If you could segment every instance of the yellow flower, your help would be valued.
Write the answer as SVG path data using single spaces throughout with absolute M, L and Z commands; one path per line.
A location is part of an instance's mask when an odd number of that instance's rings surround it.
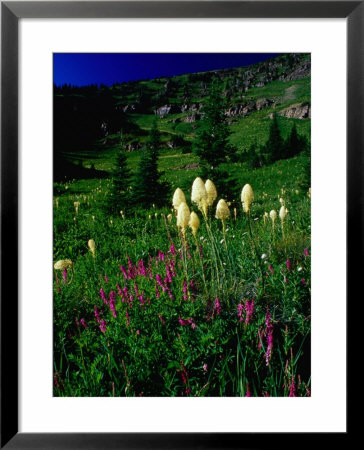
M 78 213 L 79 205 L 80 207 L 80 202 L 76 201 L 74 202 L 74 206 L 76 214 Z
M 88 246 L 93 256 L 94 258 L 95 256 L 95 241 L 92 239 L 91 238 L 88 242 Z
M 202 211 L 205 216 L 207 215 L 208 201 L 208 196 L 205 185 L 203 181 L 200 177 L 197 177 L 194 181 L 192 186 L 191 201 L 197 204 L 199 209 Z
M 249 185 L 251 184 L 246 184 L 243 188 L 241 194 L 241 199 L 243 206 L 243 208 L 244 212 L 249 213 L 250 211 L 250 206 L 254 199 L 254 194 L 251 186 Z
M 171 222 L 172 220 L 172 216 L 173 218 L 172 214 L 168 214 L 167 217 L 168 221 Z
M 220 199 L 217 205 L 216 212 L 216 218 L 221 220 L 225 220 L 230 217 L 230 211 L 228 206 L 225 200 L 221 199 Z
M 279 216 L 282 222 L 283 222 L 288 212 L 287 208 L 283 205 L 280 209 L 279 214 Z
M 57 270 L 63 270 L 69 268 L 71 268 L 73 264 L 71 260 L 67 259 L 65 260 L 61 260 L 57 261 L 54 265 L 54 269 Z
M 265 226 L 266 222 L 266 221 L 269 216 L 268 212 L 265 212 L 263 216 L 264 224 Z
M 183 236 L 185 234 L 185 230 L 187 227 L 189 223 L 190 217 L 190 211 L 188 205 L 184 202 L 183 202 L 179 205 L 178 209 L 177 218 L 177 226 L 182 229 Z
M 205 186 L 207 194 L 207 202 L 208 206 L 211 206 L 213 204 L 217 197 L 217 192 L 216 188 L 214 184 L 211 180 L 208 179 L 205 183 Z
M 198 229 L 200 225 L 200 221 L 198 215 L 194 212 L 193 211 L 190 215 L 189 226 L 192 230 L 193 235 L 196 236 Z
M 182 202 L 186 202 L 185 196 L 183 192 L 180 188 L 177 188 L 174 193 L 172 201 L 173 206 L 175 210 L 178 210 L 178 208 Z
M 275 210 L 271 210 L 269 215 L 273 223 L 273 225 L 277 217 L 277 212 Z

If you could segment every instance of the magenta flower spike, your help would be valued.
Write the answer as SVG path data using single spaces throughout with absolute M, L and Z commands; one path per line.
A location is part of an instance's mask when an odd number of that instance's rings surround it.
M 290 261 L 291 260 L 287 259 L 286 264 L 287 271 L 290 271 L 291 265 Z
M 101 322 L 100 321 L 100 315 L 99 313 L 96 305 L 94 305 L 94 313 L 97 323 Z
M 104 291 L 102 287 L 100 290 L 100 294 L 102 299 L 104 303 L 105 304 L 107 305 L 108 304 L 108 300 L 107 299 Z
M 296 397 L 295 392 L 296 394 L 296 390 L 294 382 L 294 378 L 292 375 L 291 385 L 290 383 L 289 397 Z
M 188 292 L 187 283 L 185 279 L 184 278 L 183 285 L 183 297 L 184 301 L 187 301 L 188 299 L 188 294 L 187 296 Z
M 128 279 L 128 276 L 126 270 L 122 265 L 120 268 L 120 269 L 123 274 L 125 279 Z
M 214 311 L 216 311 L 217 315 L 220 315 L 221 313 L 221 306 L 219 298 L 216 298 L 214 304 Z
M 105 333 L 107 330 L 106 324 L 105 320 L 102 320 L 99 327 L 102 332 Z
M 271 322 L 271 317 L 268 308 L 267 309 L 265 324 L 266 326 L 265 334 L 267 341 L 267 349 L 265 357 L 266 362 L 266 366 L 269 366 L 273 345 L 273 326 Z
M 274 274 L 274 270 L 272 266 L 273 265 L 269 265 L 268 270 L 269 268 L 270 273 L 273 275 Z
M 243 315 L 245 307 L 243 303 L 239 303 L 237 307 L 239 320 L 241 323 L 243 320 Z
M 63 277 L 63 284 L 66 284 L 67 278 L 67 269 L 65 268 L 62 273 Z
M 86 328 L 88 327 L 86 321 L 85 323 L 85 319 L 83 318 L 81 318 L 80 321 L 83 327 Z
M 305 248 L 304 251 L 305 256 L 308 257 L 309 256 L 309 252 L 308 249 Z
M 104 278 L 106 283 L 110 282 L 109 281 L 109 280 L 106 274 L 105 273 L 105 277 Z

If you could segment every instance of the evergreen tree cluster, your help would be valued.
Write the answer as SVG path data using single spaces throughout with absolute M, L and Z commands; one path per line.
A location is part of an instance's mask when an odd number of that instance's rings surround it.
M 120 149 L 116 159 L 115 167 L 112 173 L 112 185 L 106 201 L 105 209 L 112 214 L 118 214 L 120 210 L 132 210 L 139 207 L 143 207 L 147 208 L 154 204 L 159 206 L 165 203 L 169 192 L 169 184 L 160 180 L 164 173 L 158 170 L 158 161 L 160 142 L 160 134 L 155 120 L 151 130 L 148 141 L 145 146 L 137 169 L 133 177 L 127 165 L 127 159 L 125 150 L 126 142 L 121 136 Z
M 303 152 L 309 154 L 309 143 L 307 138 L 298 134 L 296 124 L 294 123 L 290 133 L 285 141 L 281 134 L 277 117 L 274 116 L 270 127 L 268 140 L 263 146 L 259 146 L 256 141 L 251 145 L 247 152 L 242 155 L 242 162 L 247 162 L 251 168 L 256 168 L 271 164 L 279 160 L 291 158 Z

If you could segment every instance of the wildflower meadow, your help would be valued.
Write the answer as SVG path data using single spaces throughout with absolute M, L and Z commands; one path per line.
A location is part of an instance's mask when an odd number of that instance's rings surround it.
M 207 94 L 199 129 L 186 122 L 185 143 L 167 149 L 163 136 L 170 124 L 163 115 L 134 113 L 129 117 L 141 126 L 134 134 L 142 136 L 144 148 L 130 150 L 131 137 L 125 131 L 114 135 L 110 159 L 95 158 L 91 176 L 54 180 L 54 253 L 53 282 L 54 396 L 81 397 L 161 396 L 176 397 L 309 397 L 311 392 L 311 237 L 310 221 L 311 195 L 309 168 L 309 127 L 306 135 L 302 119 L 262 115 L 261 108 L 239 122 L 228 123 L 219 100 L 228 97 L 226 79 L 222 77 L 226 91 L 220 89 L 215 78 L 206 86 Z M 286 73 L 277 72 L 280 77 L 261 88 L 262 94 L 293 103 L 292 92 L 303 92 L 305 80 L 298 80 L 293 91 L 293 81 L 280 80 Z M 239 148 L 245 126 L 257 133 L 264 129 L 267 146 Z M 307 59 L 281 57 L 282 64 L 307 64 Z M 305 150 L 288 153 L 289 145 L 300 146 L 304 140 Z M 107 178 L 99 176 L 106 160 L 110 165 Z M 167 86 L 178 97 L 178 80 Z M 260 156 L 252 162 L 241 158 L 252 154 Z M 109 141 L 104 137 L 97 141 L 98 149 Z M 287 106 L 276 101 L 275 112 Z M 197 76 L 196 89 L 205 89 Z M 194 95 L 194 80 L 191 76 L 189 87 Z M 216 141 L 226 152 L 215 150 Z M 193 146 L 188 150 L 183 147 L 187 141 Z M 264 103 L 273 109 L 273 99 Z M 275 130 L 283 135 L 277 142 Z M 276 154 L 268 153 L 277 144 Z M 258 90 L 252 86 L 252 98 Z M 85 153 L 85 162 L 92 158 Z

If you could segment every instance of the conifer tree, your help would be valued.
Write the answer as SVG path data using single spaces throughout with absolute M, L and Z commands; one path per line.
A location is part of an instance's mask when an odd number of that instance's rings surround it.
M 149 139 L 143 151 L 134 179 L 132 190 L 132 196 L 133 206 L 149 207 L 153 204 L 160 205 L 164 203 L 169 192 L 169 187 L 167 183 L 160 180 L 163 173 L 158 171 L 158 159 L 160 143 L 160 134 L 158 130 L 156 121 L 154 121 L 152 128 L 150 132 Z
M 120 146 L 116 159 L 115 167 L 112 172 L 112 184 L 109 197 L 107 201 L 107 208 L 110 213 L 117 214 L 122 210 L 128 207 L 130 203 L 131 172 L 127 165 L 127 158 L 125 149 L 126 147 L 126 141 L 121 133 Z
M 197 134 L 197 138 L 193 146 L 195 153 L 200 157 L 201 165 L 201 177 L 204 179 L 212 179 L 221 195 L 231 195 L 234 188 L 234 180 L 220 167 L 222 163 L 227 162 L 235 154 L 236 150 L 229 142 L 230 132 L 225 115 L 226 102 L 222 94 L 223 89 L 219 84 L 218 79 L 214 78 L 210 88 L 209 95 L 203 109 L 203 118 L 201 122 L 201 127 Z
M 272 163 L 282 158 L 284 150 L 284 142 L 279 129 L 278 121 L 276 115 L 274 115 L 270 128 L 269 133 L 269 137 L 267 143 L 265 144 L 264 151 L 265 157 L 267 164 Z

